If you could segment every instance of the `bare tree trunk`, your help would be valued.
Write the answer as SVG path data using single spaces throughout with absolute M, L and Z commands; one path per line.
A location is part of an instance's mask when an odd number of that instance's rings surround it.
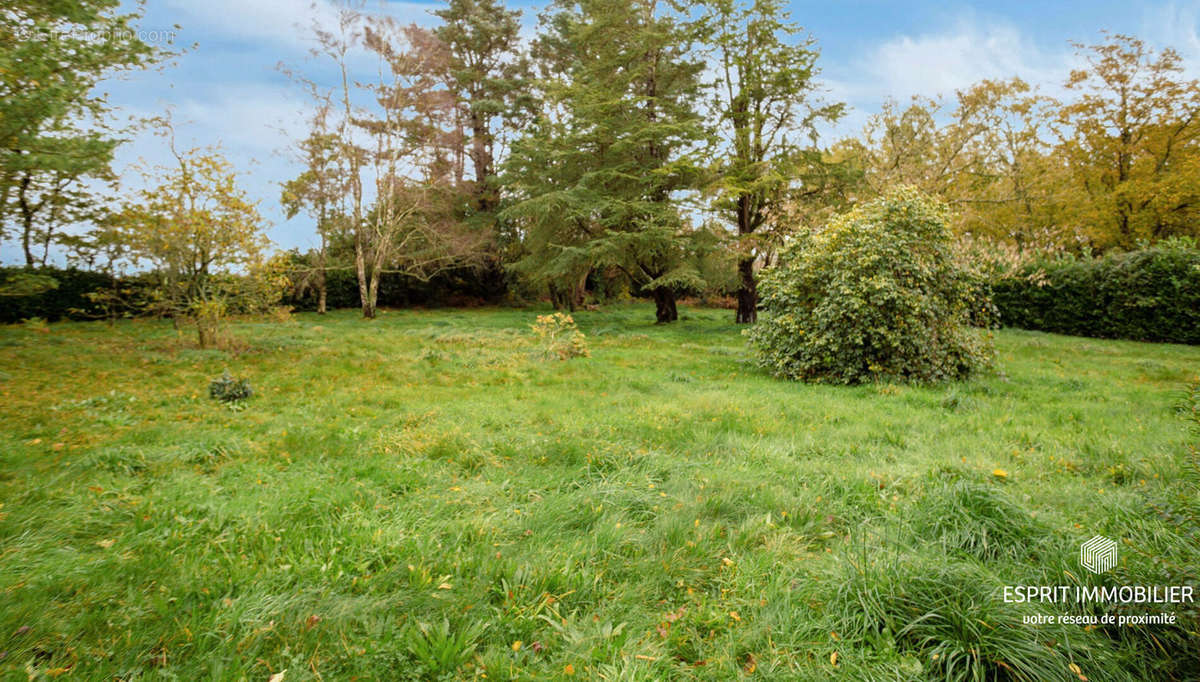
M 738 305 L 735 322 L 739 324 L 750 324 L 756 322 L 757 316 L 757 289 L 753 266 L 755 258 L 752 251 L 739 257 L 738 268 L 740 287 L 738 293 Z M 737 224 L 739 236 L 744 237 L 753 233 L 756 227 L 752 219 L 751 198 L 750 194 L 742 194 L 737 201 Z
M 754 263 L 754 257 L 742 257 L 738 263 L 738 270 L 741 282 L 741 286 L 738 292 L 738 307 L 736 317 L 736 324 L 751 324 L 757 321 L 757 305 L 758 301 L 755 275 L 753 267 Z
M 477 207 L 480 212 L 489 213 L 494 211 L 497 203 L 493 194 L 491 184 L 489 180 L 493 172 L 492 168 L 494 161 L 486 139 L 488 133 L 487 122 L 482 114 L 473 111 L 470 116 L 472 136 L 472 148 L 471 155 L 475 177 L 475 191 Z
M 361 235 L 356 235 L 355 248 L 355 264 L 360 296 L 361 309 L 364 318 L 372 320 L 375 316 L 375 309 L 374 300 L 371 294 L 371 289 L 366 270 L 366 260 Z
M 575 307 L 574 302 L 570 292 L 570 286 L 565 287 L 552 281 L 548 286 L 552 305 L 556 311 L 567 310 L 574 313 Z
M 35 259 L 31 249 L 32 225 L 34 212 L 28 201 L 27 191 L 31 183 L 31 176 L 27 173 L 22 177 L 18 193 L 18 200 L 22 216 L 22 245 L 26 262 L 26 267 L 31 268 L 35 265 Z
M 571 295 L 572 299 L 572 311 L 577 307 L 582 307 L 586 297 L 586 283 L 589 272 L 585 272 L 580 275 L 572 289 Z
M 321 315 L 325 314 L 327 310 L 327 249 L 325 235 L 322 231 L 321 238 L 321 245 L 318 257 L 317 288 L 318 298 L 317 312 Z
M 656 306 L 656 323 L 663 324 L 673 322 L 678 319 L 675 294 L 673 290 L 665 287 L 660 287 L 653 290 L 653 296 Z
M 376 316 L 378 291 L 380 279 L 380 275 L 379 268 L 375 268 L 371 274 L 369 290 L 369 300 L 370 314 L 368 317 L 373 319 Z

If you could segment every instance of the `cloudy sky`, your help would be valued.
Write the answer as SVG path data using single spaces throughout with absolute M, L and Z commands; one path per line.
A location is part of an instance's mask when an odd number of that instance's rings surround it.
M 1200 76 L 1200 38 L 1197 33 L 1200 2 L 1137 2 L 1105 0 L 1061 0 L 955 3 L 927 0 L 828 0 L 791 3 L 792 16 L 819 41 L 823 82 L 830 98 L 850 104 L 850 113 L 828 137 L 856 133 L 884 99 L 949 93 L 984 78 L 1018 75 L 1054 94 L 1076 58 L 1069 42 L 1098 43 L 1102 30 L 1137 35 L 1156 47 L 1171 45 L 1182 53 L 1188 70 Z M 177 45 L 188 50 L 169 66 L 106 84 L 112 103 L 127 113 L 145 115 L 173 108 L 181 146 L 220 145 L 226 155 L 246 173 L 242 183 L 271 224 L 270 236 L 278 246 L 308 248 L 315 245 L 311 221 L 302 217 L 285 222 L 279 207 L 279 184 L 299 172 L 286 151 L 290 142 L 304 133 L 305 93 L 278 70 L 280 62 L 322 77 L 320 68 L 308 60 L 310 26 L 314 19 L 327 22 L 336 14 L 329 0 L 153 0 L 140 26 L 149 40 L 174 31 Z M 118 168 L 125 168 L 140 158 L 153 163 L 165 160 L 161 140 L 147 134 L 122 148 Z M 385 2 L 386 11 L 407 22 L 430 25 L 430 13 L 440 2 Z M 523 10 L 527 30 L 533 31 L 540 2 L 511 0 L 509 5 Z M 136 184 L 136 174 L 129 172 L 129 183 Z

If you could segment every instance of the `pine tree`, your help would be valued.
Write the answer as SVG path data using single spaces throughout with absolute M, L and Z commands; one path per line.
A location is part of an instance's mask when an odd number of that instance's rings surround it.
M 543 33 L 534 49 L 543 73 L 544 113 L 526 136 L 516 142 L 507 166 L 507 179 L 519 201 L 504 213 L 524 223 L 527 252 L 514 268 L 535 281 L 567 289 L 594 268 L 615 268 L 624 274 L 640 293 L 654 298 L 658 323 L 677 320 L 676 299 L 678 293 L 704 285 L 694 261 L 705 240 L 702 233 L 690 227 L 680 200 L 699 186 L 702 175 L 696 155 L 706 135 L 698 108 L 702 65 L 691 50 L 696 27 L 654 0 L 560 0 L 543 17 Z

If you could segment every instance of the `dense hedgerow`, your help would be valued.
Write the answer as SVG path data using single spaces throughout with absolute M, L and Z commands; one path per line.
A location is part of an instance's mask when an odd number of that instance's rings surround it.
M 87 294 L 114 287 L 114 279 L 102 273 L 74 269 L 44 268 L 29 269 L 14 267 L 0 268 L 0 288 L 32 276 L 48 284 L 25 293 L 15 286 L 12 295 L 3 296 L 0 308 L 0 323 L 12 323 L 31 318 L 42 318 L 49 321 L 55 321 L 66 318 L 77 319 L 93 319 L 106 316 L 104 306 L 90 298 Z
M 441 273 L 426 282 L 397 272 L 382 272 L 379 285 L 378 306 L 388 308 L 404 308 L 418 306 L 466 305 L 501 302 L 508 291 L 509 285 L 502 270 L 495 268 L 472 269 L 462 268 Z M 359 307 L 359 292 L 356 272 L 351 269 L 331 269 L 326 273 L 327 305 L 329 309 L 354 308 Z M 283 303 L 301 311 L 311 311 L 317 309 L 317 293 L 313 282 L 308 282 L 296 287 L 284 297 Z
M 145 299 L 154 286 L 153 273 L 143 273 L 115 278 L 105 273 L 74 269 L 0 267 L 0 290 L 31 274 L 38 277 L 39 281 L 54 280 L 52 287 L 40 287 L 27 293 L 15 286 L 8 287 L 9 293 L 0 298 L 0 323 L 13 323 L 32 318 L 42 318 L 48 321 L 100 319 L 144 314 L 145 306 L 123 304 Z M 395 273 L 385 273 L 380 282 L 379 304 L 384 307 L 407 307 L 419 305 L 456 305 L 501 301 L 508 289 L 503 273 L 494 268 L 477 271 L 465 269 L 444 273 L 427 283 Z M 355 308 L 360 304 L 356 274 L 351 270 L 329 270 L 328 275 L 328 308 Z M 316 310 L 316 293 L 311 285 L 292 287 L 281 302 L 298 310 Z
M 946 205 L 911 188 L 902 188 L 858 207 L 832 221 L 824 230 L 803 236 L 783 250 L 780 264 L 764 271 L 761 282 L 763 321 L 748 332 L 761 365 L 777 376 L 808 381 L 849 384 L 878 380 L 924 383 L 963 379 L 986 365 L 991 351 L 979 331 L 969 328 L 973 309 L 979 307 L 970 278 L 953 263 Z
M 1110 254 L 1097 259 L 1061 258 L 1030 263 L 992 284 L 993 298 L 1003 325 L 1081 336 L 1195 344 L 1200 344 L 1200 251 L 1193 240 L 1169 240 L 1132 252 Z

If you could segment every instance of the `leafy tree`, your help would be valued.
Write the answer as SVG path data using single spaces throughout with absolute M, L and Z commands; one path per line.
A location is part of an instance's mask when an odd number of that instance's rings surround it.
M 944 100 L 914 97 L 908 106 L 903 108 L 893 100 L 885 101 L 881 110 L 868 121 L 859 150 L 867 184 L 874 195 L 881 195 L 898 186 L 912 186 L 926 193 L 940 197 L 952 204 L 959 198 L 955 194 L 964 178 L 975 174 L 979 167 L 979 157 L 974 153 L 976 141 L 984 131 L 984 124 L 974 119 L 970 108 L 960 106 L 957 110 L 947 112 Z M 938 121 L 948 116 L 950 120 L 944 126 Z
M 337 156 L 339 139 L 329 130 L 328 121 L 331 105 L 326 101 L 312 114 L 310 134 L 296 143 L 296 150 L 305 168 L 299 176 L 283 184 L 281 198 L 286 215 L 290 220 L 304 210 L 316 221 L 316 229 L 320 240 L 312 273 L 312 279 L 318 295 L 317 313 L 326 313 L 327 293 L 326 279 L 330 238 L 344 222 L 339 211 L 340 201 L 345 193 L 346 185 Z
M 460 221 L 461 136 L 453 124 L 457 103 L 442 81 L 447 57 L 443 46 L 429 32 L 414 26 L 402 27 L 387 17 L 367 15 L 343 7 L 336 27 L 313 26 L 319 46 L 317 53 L 331 60 L 340 73 L 340 84 L 333 92 L 317 97 L 319 102 L 332 102 L 327 165 L 338 180 L 334 197 L 339 208 L 333 216 L 353 241 L 353 267 L 357 276 L 363 317 L 374 318 L 381 274 L 395 271 L 424 281 L 449 268 L 475 264 L 488 247 L 488 234 Z M 349 73 L 352 53 L 362 47 L 379 60 L 377 81 L 358 84 Z M 359 103 L 363 90 L 371 97 L 369 107 Z
M 514 268 L 537 281 L 574 283 L 595 267 L 612 267 L 623 273 L 638 290 L 655 298 L 658 322 L 677 320 L 676 299 L 678 292 L 703 285 L 696 263 L 707 233 L 693 229 L 681 213 L 679 196 L 699 187 L 701 174 L 695 152 L 706 135 L 698 108 L 702 65 L 690 50 L 696 27 L 669 13 L 656 0 L 559 0 L 543 18 L 543 33 L 535 47 L 541 62 L 547 111 L 514 146 L 507 165 L 507 177 L 516 197 L 504 215 L 522 221 L 529 250 Z
M 950 110 L 942 99 L 916 98 L 903 110 L 891 100 L 868 123 L 862 140 L 844 142 L 838 150 L 863 169 L 867 188 L 876 196 L 899 186 L 912 186 L 942 199 L 956 210 L 951 226 L 957 234 L 971 233 L 1025 247 L 1066 240 L 1067 227 L 1061 210 L 1064 170 L 1052 151 L 1050 126 L 1058 103 L 1037 93 L 1023 81 L 1015 78 L 1004 81 L 984 81 L 955 93 L 956 106 Z
M 818 172 L 824 157 L 814 151 L 818 123 L 838 120 L 845 105 L 817 102 L 816 61 L 819 55 L 811 39 L 797 41 L 803 30 L 789 20 L 780 0 L 720 0 L 709 4 L 705 19 L 717 64 L 714 107 L 722 140 L 718 207 L 731 214 L 738 236 L 738 272 L 741 280 L 736 321 L 749 324 L 757 320 L 757 292 L 754 267 L 757 260 L 770 245 L 762 233 L 772 211 L 777 210 L 796 183 L 802 168 Z M 797 137 L 810 141 L 806 149 Z
M 1156 53 L 1135 37 L 1115 34 L 1097 46 L 1076 45 L 1087 66 L 1072 72 L 1065 85 L 1076 96 L 1063 103 L 1038 94 L 1022 80 L 984 81 L 956 94 L 956 107 L 949 111 L 942 100 L 916 99 L 904 110 L 891 101 L 870 121 L 862 140 L 844 143 L 839 150 L 864 168 L 867 185 L 876 195 L 898 185 L 912 185 L 943 199 L 957 210 L 954 231 L 1000 240 L 1022 249 L 1134 248 L 1139 242 L 1200 234 L 1196 227 L 1200 214 L 1200 81 L 1184 78 L 1179 54 L 1169 48 Z
M 177 150 L 172 139 L 170 145 L 176 166 L 147 171 L 147 188 L 139 193 L 140 202 L 127 206 L 115 220 L 133 261 L 149 263 L 157 279 L 158 310 L 177 319 L 189 319 L 196 324 L 201 348 L 217 343 L 221 321 L 232 306 L 258 307 L 273 302 L 269 287 L 237 275 L 262 275 L 268 241 L 257 208 L 237 185 L 237 176 L 232 166 L 214 149 Z M 171 136 L 169 121 L 165 130 Z
M 121 14 L 119 0 L 64 0 L 52 3 L 39 0 L 11 0 L 0 13 L 0 140 L 5 141 L 0 147 L 0 237 L 15 224 L 27 267 L 43 261 L 59 227 L 90 217 L 89 206 L 97 200 L 88 188 L 88 180 L 110 181 L 113 150 L 120 142 L 107 116 L 110 109 L 103 94 L 95 88 L 102 79 L 120 72 L 143 68 L 166 55 L 142 41 L 132 27 L 140 13 Z
M 496 176 L 497 129 L 515 125 L 521 111 L 531 106 L 528 90 L 528 63 L 520 48 L 520 11 L 509 10 L 495 0 L 449 0 L 446 7 L 434 12 L 444 23 L 433 30 L 432 34 L 444 47 L 446 54 L 444 67 L 446 84 L 457 100 L 458 127 L 465 128 L 463 138 L 470 157 L 473 173 L 471 192 L 473 213 L 491 221 L 499 204 L 499 189 Z
M 1169 48 L 1156 53 L 1137 38 L 1117 34 L 1101 44 L 1088 47 L 1077 45 L 1088 66 L 1073 72 L 1065 85 L 1079 96 L 1058 111 L 1059 148 L 1071 169 L 1073 219 L 1090 231 L 1095 246 L 1131 248 L 1141 239 L 1154 240 L 1175 235 L 1197 235 L 1200 203 L 1200 82 L 1184 78 L 1180 55 Z
M 999 81 L 985 80 L 959 93 L 960 113 L 957 118 L 978 121 L 971 151 L 976 161 L 973 172 L 958 177 L 958 186 L 951 190 L 960 213 L 955 225 L 960 232 L 981 235 L 1013 244 L 1019 249 L 1045 247 L 1068 240 L 1061 208 L 1064 171 L 1051 146 L 1051 124 L 1058 102 L 1036 92 L 1030 85 L 1018 78 Z

